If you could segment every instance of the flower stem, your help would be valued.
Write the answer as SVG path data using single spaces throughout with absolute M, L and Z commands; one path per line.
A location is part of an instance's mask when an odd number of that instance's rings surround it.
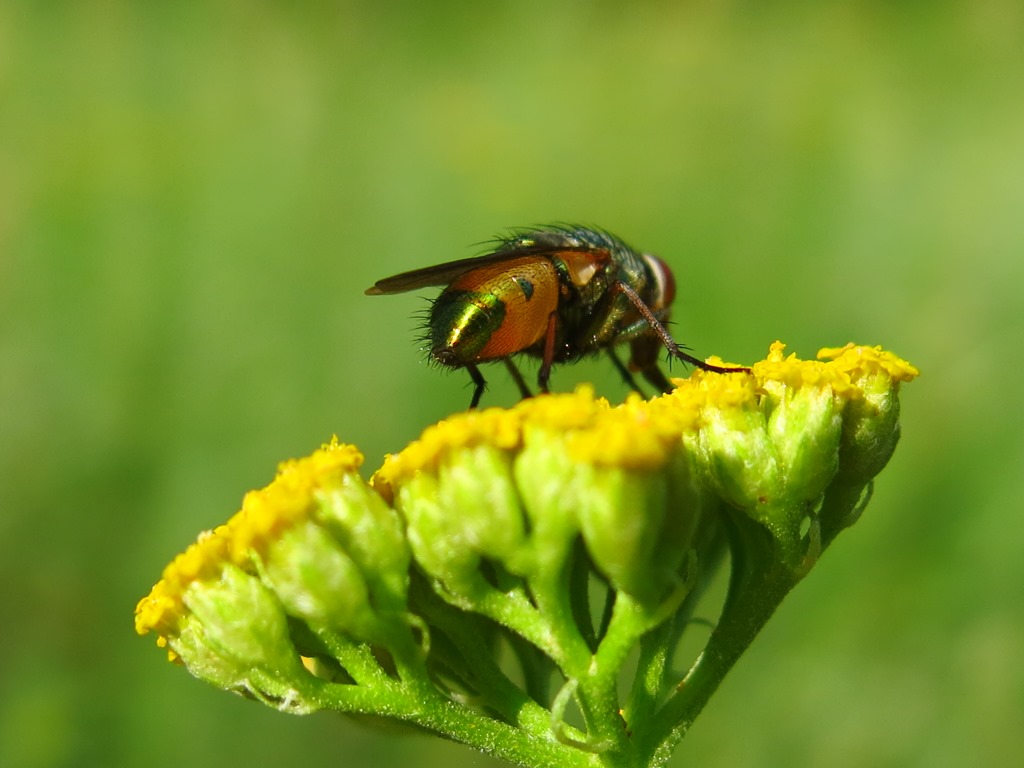
M 655 738 L 665 736 L 652 755 L 651 765 L 661 765 L 669 756 L 675 745 L 682 739 L 728 672 L 764 626 L 785 596 L 799 581 L 805 571 L 799 567 L 800 558 L 793 552 L 782 552 L 778 542 L 762 525 L 740 514 L 732 515 L 728 528 L 732 547 L 732 573 L 728 595 L 719 620 L 699 658 L 662 707 L 653 717 L 649 733 Z
M 594 765 L 592 755 L 562 744 L 549 735 L 539 735 L 500 721 L 449 700 L 426 679 L 413 684 L 392 682 L 377 686 L 372 689 L 360 686 L 320 682 L 317 691 L 307 694 L 328 708 L 350 713 L 370 714 L 388 717 L 414 724 L 458 742 L 525 768 L 541 766 L 564 766 L 568 768 L 581 768 Z

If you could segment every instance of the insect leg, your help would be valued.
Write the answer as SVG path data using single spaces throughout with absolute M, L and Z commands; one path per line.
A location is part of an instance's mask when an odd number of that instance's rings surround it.
M 506 367 L 520 391 L 521 395 L 524 399 L 532 397 L 532 393 L 527 385 L 523 376 L 519 369 L 511 359 L 507 357 L 504 360 Z
M 628 367 L 623 363 L 614 348 L 610 346 L 607 349 L 608 354 L 611 359 L 614 366 L 628 387 L 632 390 L 642 395 L 644 394 Z
M 690 364 L 707 371 L 722 373 L 741 372 L 750 372 L 750 368 L 742 367 L 727 367 L 711 365 L 684 352 L 680 346 L 672 337 L 651 310 L 631 287 L 621 282 L 616 282 L 611 286 L 611 290 L 621 292 L 627 297 L 658 337 L 671 355 Z
M 486 387 L 486 382 L 479 369 L 475 364 L 469 363 L 464 366 L 470 375 L 475 388 L 472 397 L 469 409 L 471 410 L 476 409 L 483 393 Z
M 554 359 L 557 324 L 557 314 L 553 312 L 549 315 L 546 332 L 542 360 L 538 374 L 538 388 L 543 393 L 548 393 L 548 382 L 550 378 L 550 374 Z
M 672 391 L 673 387 L 659 366 L 658 361 L 658 355 L 661 345 L 660 339 L 650 335 L 644 335 L 634 338 L 631 342 L 631 354 L 630 367 L 640 372 L 647 381 L 659 391 L 665 393 Z

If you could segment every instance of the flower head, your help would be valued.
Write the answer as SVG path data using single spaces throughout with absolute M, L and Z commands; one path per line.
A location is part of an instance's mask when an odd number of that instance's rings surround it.
M 507 409 L 472 411 L 444 419 L 385 462 L 367 484 L 358 473 L 363 458 L 355 448 L 333 441 L 304 459 L 283 463 L 271 485 L 246 495 L 240 512 L 177 556 L 136 610 L 136 630 L 157 633 L 160 644 L 202 679 L 296 712 L 325 706 L 402 718 L 439 730 L 458 721 L 455 712 L 474 711 L 451 735 L 486 746 L 508 738 L 509 723 L 524 730 L 531 745 L 547 744 L 551 764 L 583 765 L 592 751 L 630 748 L 622 740 L 662 723 L 667 731 L 644 742 L 656 746 L 700 707 L 718 680 L 832 538 L 860 514 L 872 479 L 889 461 L 899 437 L 899 387 L 918 375 L 914 367 L 878 347 L 823 349 L 815 361 L 799 360 L 778 343 L 748 372 L 696 372 L 669 394 L 612 405 L 585 386 L 571 394 L 539 396 Z M 662 685 L 689 608 L 685 598 L 718 565 L 725 541 L 732 550 L 730 592 L 705 652 L 687 677 L 689 685 Z M 619 673 L 642 636 L 646 638 L 629 702 L 617 701 Z M 488 654 L 501 646 L 518 655 L 525 688 L 519 689 Z M 570 736 L 560 714 L 573 696 L 586 725 Z M 592 615 L 594 583 L 607 592 L 605 605 Z M 559 694 L 546 696 L 556 672 L 566 682 Z M 714 684 L 695 683 L 710 673 Z
M 620 588 L 654 597 L 662 594 L 678 576 L 678 569 L 689 548 L 687 540 L 699 515 L 698 492 L 689 476 L 689 464 L 683 455 L 682 434 L 695 430 L 700 421 L 699 398 L 675 395 L 649 402 L 635 396 L 615 408 L 584 386 L 574 393 L 525 400 L 509 410 L 493 409 L 456 415 L 431 428 L 400 454 L 389 456 L 371 482 L 385 498 L 391 499 L 406 521 L 409 540 L 418 563 L 452 592 L 476 597 L 490 589 L 480 562 L 485 559 L 524 579 L 563 568 L 577 538 L 581 537 L 598 570 Z M 666 557 L 654 556 L 668 542 Z
M 312 629 L 334 630 L 359 639 L 374 640 L 384 619 L 405 614 L 409 555 L 399 518 L 357 474 L 363 458 L 356 448 L 333 441 L 304 459 L 283 462 L 272 484 L 246 495 L 240 512 L 215 530 L 201 534 L 197 541 L 165 568 L 162 578 L 136 608 L 136 630 L 141 634 L 156 631 L 160 645 L 169 647 L 172 658 L 179 657 L 196 675 L 229 687 L 231 679 L 243 680 L 251 669 L 298 669 L 299 658 L 287 619 L 300 619 Z

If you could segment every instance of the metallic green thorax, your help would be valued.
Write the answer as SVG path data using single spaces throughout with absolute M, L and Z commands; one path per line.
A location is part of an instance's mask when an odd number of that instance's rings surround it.
M 658 281 L 647 260 L 624 243 L 603 232 L 577 229 L 572 236 L 595 250 L 608 250 L 611 260 L 584 285 L 576 285 L 570 277 L 568 268 L 559 257 L 552 258 L 564 289 L 569 297 L 558 304 L 558 338 L 555 361 L 567 361 L 596 352 L 614 344 L 627 342 L 642 334 L 651 332 L 650 326 L 640 318 L 627 296 L 609 290 L 615 282 L 627 283 L 660 317 L 668 314 L 658 310 L 662 302 Z

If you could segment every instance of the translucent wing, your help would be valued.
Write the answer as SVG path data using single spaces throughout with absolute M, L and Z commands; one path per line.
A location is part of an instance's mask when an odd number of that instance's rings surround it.
M 527 256 L 550 257 L 560 253 L 607 252 L 610 245 L 618 245 L 606 233 L 582 228 L 552 228 L 518 233 L 507 239 L 503 239 L 493 252 L 479 256 L 466 258 L 409 271 L 380 280 L 365 291 L 365 295 L 376 295 L 400 293 L 432 286 L 446 286 L 465 273 L 477 268 Z
M 526 254 L 520 252 L 500 251 L 476 257 L 471 257 L 404 272 L 378 281 L 365 291 L 365 295 L 378 295 L 400 293 L 431 286 L 446 286 L 463 274 L 481 266 L 507 261 Z

